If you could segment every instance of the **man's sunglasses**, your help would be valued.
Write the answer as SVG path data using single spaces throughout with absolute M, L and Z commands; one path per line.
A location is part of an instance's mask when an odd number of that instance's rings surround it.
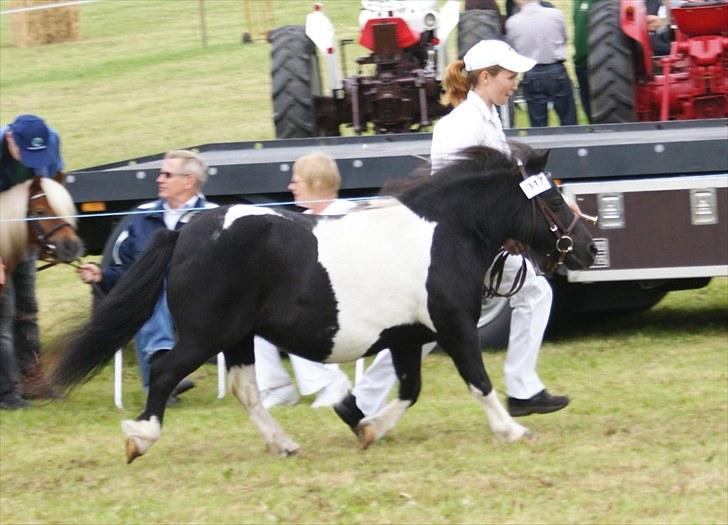
M 182 173 L 174 173 L 167 171 L 161 171 L 160 170 L 159 175 L 164 177 L 168 179 L 174 176 L 187 176 L 190 174 Z

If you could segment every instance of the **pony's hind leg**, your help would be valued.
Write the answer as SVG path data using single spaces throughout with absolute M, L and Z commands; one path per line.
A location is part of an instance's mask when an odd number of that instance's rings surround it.
M 174 348 L 151 363 L 149 388 L 145 410 L 134 420 L 125 420 L 120 424 L 126 441 L 127 464 L 147 452 L 160 437 L 166 404 L 174 388 L 179 381 L 198 368 L 205 361 L 205 354 L 195 346 L 179 341 Z
M 416 402 L 421 388 L 421 367 L 422 351 L 420 345 L 402 344 L 390 348 L 394 368 L 400 383 L 398 397 L 386 405 L 379 413 L 363 418 L 357 426 L 357 434 L 364 449 L 368 448 L 372 443 L 380 439 L 396 426 L 408 408 Z
M 283 457 L 295 455 L 300 447 L 293 440 L 289 438 L 264 406 L 261 401 L 256 379 L 253 346 L 253 336 L 251 335 L 238 347 L 224 351 L 228 373 L 230 389 L 246 411 L 262 436 L 269 450 Z

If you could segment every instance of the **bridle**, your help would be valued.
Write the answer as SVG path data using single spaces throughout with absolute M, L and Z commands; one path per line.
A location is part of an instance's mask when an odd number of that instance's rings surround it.
M 490 297 L 510 297 L 516 294 L 523 286 L 527 273 L 527 266 L 526 259 L 530 259 L 527 249 L 517 243 L 518 249 L 514 250 L 502 250 L 497 255 L 491 267 L 489 281 L 485 286 L 485 296 Z M 538 207 L 547 223 L 550 231 L 555 235 L 555 246 L 558 258 L 549 274 L 553 273 L 557 268 L 564 264 L 566 257 L 574 250 L 574 244 L 571 234 L 581 217 L 576 212 L 568 226 L 564 226 L 557 214 L 552 210 L 540 193 L 530 198 L 532 205 L 532 225 L 529 245 L 535 236 L 536 228 L 536 207 Z M 522 255 L 521 266 L 516 273 L 510 289 L 505 293 L 498 292 L 503 276 L 506 259 L 512 254 Z M 526 171 L 524 164 L 520 159 L 516 159 L 517 166 L 524 181 L 530 178 Z M 547 172 L 542 172 L 551 185 L 551 174 Z M 534 268 L 538 269 L 537 265 L 532 262 Z
M 48 263 L 36 269 L 40 271 L 52 266 L 62 263 L 77 267 L 79 266 L 71 262 L 60 261 L 55 258 L 56 248 L 52 241 L 52 237 L 60 230 L 67 227 L 77 233 L 77 229 L 65 220 L 46 231 L 41 228 L 39 222 L 44 218 L 36 213 L 28 213 L 30 228 L 34 235 L 34 242 L 39 246 L 39 260 Z M 47 196 L 43 189 L 30 195 L 28 201 L 29 201 L 28 208 L 30 210 L 32 201 Z
M 531 198 L 532 204 L 532 228 L 531 239 L 534 237 L 536 228 L 536 206 L 537 204 L 549 227 L 549 230 L 556 236 L 555 247 L 559 257 L 556 263 L 557 267 L 563 265 L 566 258 L 573 250 L 574 243 L 571 234 L 578 222 L 580 217 L 575 212 L 569 225 L 565 227 L 556 213 L 552 210 L 543 197 L 539 194 Z M 529 179 L 522 161 L 518 159 L 517 164 L 523 180 Z M 551 184 L 551 175 L 548 171 L 543 173 Z

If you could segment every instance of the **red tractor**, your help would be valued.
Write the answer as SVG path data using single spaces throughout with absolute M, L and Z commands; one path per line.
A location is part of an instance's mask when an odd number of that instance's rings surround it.
M 683 2 L 669 10 L 669 21 L 673 36 L 668 55 L 655 57 L 647 27 L 647 14 L 643 0 L 604 0 L 592 5 L 589 18 L 589 83 L 593 123 L 719 118 L 728 116 L 728 0 L 711 0 Z

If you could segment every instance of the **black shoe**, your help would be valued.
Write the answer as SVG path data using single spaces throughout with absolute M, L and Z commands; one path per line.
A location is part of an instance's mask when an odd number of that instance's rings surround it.
M 350 391 L 344 398 L 333 406 L 334 411 L 338 415 L 340 419 L 346 423 L 355 435 L 358 434 L 356 430 L 359 423 L 366 415 L 357 407 L 355 397 Z
M 13 410 L 26 408 L 32 406 L 29 402 L 24 399 L 17 392 L 13 392 L 0 398 L 0 409 L 9 410 Z
M 535 413 L 545 414 L 557 411 L 564 408 L 568 405 L 570 400 L 567 396 L 551 395 L 545 389 L 528 399 L 520 399 L 508 397 L 507 401 L 509 414 L 514 417 L 526 416 Z
M 195 388 L 195 383 L 189 377 L 185 377 L 182 381 L 180 381 L 169 396 L 170 400 L 174 397 L 178 397 L 186 392 L 191 389 Z M 179 398 L 177 401 L 179 402 Z

